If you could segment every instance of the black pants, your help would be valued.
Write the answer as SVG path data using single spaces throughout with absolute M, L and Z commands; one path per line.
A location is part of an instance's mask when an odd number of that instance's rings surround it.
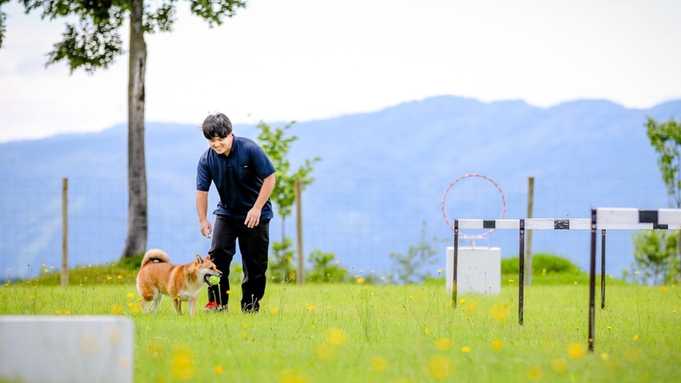
M 235 254 L 237 239 L 242 258 L 243 268 L 242 291 L 241 307 L 243 311 L 259 311 L 260 301 L 264 295 L 266 283 L 266 271 L 268 267 L 269 227 L 269 220 L 262 221 L 255 228 L 248 228 L 244 223 L 244 219 L 238 219 L 217 214 L 214 226 L 211 248 L 208 253 L 218 269 L 223 272 L 220 285 L 208 287 L 209 301 L 214 301 L 221 305 L 226 305 L 229 300 L 230 285 L 229 281 L 230 265 Z

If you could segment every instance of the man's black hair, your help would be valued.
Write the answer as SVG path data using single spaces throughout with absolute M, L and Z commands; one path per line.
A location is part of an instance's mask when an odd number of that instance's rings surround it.
M 228 136 L 232 131 L 232 125 L 230 120 L 225 114 L 221 113 L 216 113 L 206 117 L 202 125 L 202 130 L 204 135 L 206 139 L 211 140 L 216 137 L 220 138 L 224 138 Z

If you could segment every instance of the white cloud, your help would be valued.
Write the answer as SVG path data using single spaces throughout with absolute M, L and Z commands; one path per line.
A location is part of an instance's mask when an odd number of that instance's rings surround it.
M 219 27 L 209 29 L 206 23 L 188 14 L 187 3 L 181 2 L 174 32 L 148 36 L 147 105 L 147 121 L 199 123 L 209 112 L 224 111 L 236 122 L 256 122 L 260 120 L 306 120 L 380 109 L 397 103 L 443 94 L 467 96 L 486 101 L 521 99 L 538 106 L 549 106 L 563 101 L 585 98 L 608 99 L 628 107 L 645 108 L 672 99 L 681 98 L 681 52 L 677 47 L 681 37 L 681 2 L 658 0 L 644 2 L 528 0 L 510 2 L 501 0 L 479 2 L 426 0 L 421 2 L 374 0 L 336 2 L 313 0 L 257 0 Z M 127 120 L 127 56 L 120 57 L 112 68 L 89 76 L 79 72 L 69 76 L 65 63 L 44 69 L 45 55 L 63 32 L 63 21 L 41 21 L 37 15 L 25 16 L 18 5 L 8 5 L 7 38 L 0 54 L 0 142 L 27 137 L 41 137 L 62 132 L 97 131 Z

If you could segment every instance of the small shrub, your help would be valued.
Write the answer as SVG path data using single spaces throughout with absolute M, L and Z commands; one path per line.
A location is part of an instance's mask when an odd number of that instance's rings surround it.
M 540 253 L 533 255 L 532 259 L 533 275 L 549 274 L 558 273 L 576 274 L 583 273 L 581 269 L 569 260 L 560 256 Z M 502 274 L 519 274 L 519 256 L 514 256 L 516 257 L 502 259 L 501 268 Z
M 545 269 L 547 273 L 581 273 L 582 271 L 579 267 L 567 259 L 556 255 L 544 254 L 538 254 L 532 259 L 533 272 L 537 272 L 542 273 Z
M 334 262 L 335 256 L 334 252 L 324 252 L 319 249 L 314 249 L 309 256 L 309 260 L 312 265 L 312 269 L 306 277 L 307 280 L 314 283 L 331 282 L 345 282 L 347 279 L 347 272 L 345 267 L 341 266 L 339 262 Z
M 96 265 L 80 265 L 69 269 L 68 274 L 68 285 L 85 285 L 135 283 L 137 273 L 139 266 L 135 269 L 128 269 L 124 267 L 119 267 L 118 263 L 114 264 Z M 60 270 L 56 269 L 48 272 L 42 272 L 35 278 L 29 280 L 38 284 L 47 286 L 52 285 L 60 285 L 62 281 Z
M 128 270 L 132 270 L 132 271 L 140 269 L 141 264 L 144 254 L 135 254 L 129 257 L 123 257 L 118 261 L 117 266 L 123 269 Z

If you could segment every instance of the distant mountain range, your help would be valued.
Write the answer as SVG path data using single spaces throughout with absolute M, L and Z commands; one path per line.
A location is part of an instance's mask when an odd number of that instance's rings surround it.
M 445 224 L 442 207 L 443 193 L 455 178 L 475 172 L 492 178 L 504 192 L 506 219 L 527 217 L 527 178 L 535 177 L 534 218 L 587 217 L 590 207 L 668 208 L 655 153 L 645 134 L 646 115 L 661 121 L 681 117 L 681 99 L 646 109 L 628 109 L 608 101 L 584 100 L 564 103 L 550 108 L 537 108 L 520 101 L 485 103 L 467 98 L 444 96 L 404 103 L 377 112 L 295 123 L 289 133 L 298 137 L 289 156 L 295 167 L 307 158 L 322 157 L 314 166 L 315 182 L 305 190 L 303 202 L 305 253 L 315 249 L 334 253 L 338 261 L 356 273 L 390 273 L 390 252 L 407 253 L 409 246 L 421 241 L 421 225 L 425 221 L 427 241 L 436 236 L 435 246 L 442 251 L 435 269 L 444 267 L 445 246 L 451 246 L 452 232 Z M 122 252 L 127 222 L 127 128 L 121 124 L 99 133 L 61 135 L 45 139 L 0 143 L 0 268 L 9 278 L 35 275 L 43 265 L 61 265 L 61 178 L 69 177 L 69 250 L 71 265 L 115 262 Z M 194 206 L 194 176 L 197 158 L 208 147 L 197 125 L 147 123 L 146 150 L 149 185 L 149 247 L 164 247 L 177 262 L 208 250 L 209 242 L 200 236 Z M 498 191 L 482 178 L 468 178 L 455 185 L 445 199 L 444 210 L 449 218 L 498 218 L 502 209 Z M 567 256 L 586 270 L 588 255 L 588 232 L 557 233 L 536 232 L 533 241 L 533 252 L 549 252 Z M 632 262 L 631 232 L 608 233 L 608 269 L 616 276 Z M 501 247 L 503 256 L 518 255 L 517 233 L 496 231 L 475 245 Z M 255 125 L 235 125 L 234 134 L 258 139 Z M 279 216 L 272 221 L 272 240 L 280 240 L 282 223 Z M 295 238 L 294 217 L 285 220 L 285 234 Z M 278 128 L 287 122 L 268 123 Z

